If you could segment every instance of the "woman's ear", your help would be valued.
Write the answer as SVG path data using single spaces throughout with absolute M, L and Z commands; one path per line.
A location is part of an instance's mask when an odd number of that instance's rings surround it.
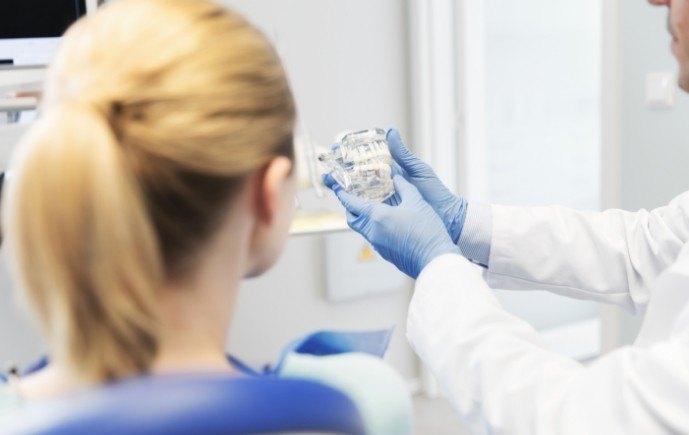
M 285 200 L 290 207 L 293 200 L 291 187 L 293 162 L 286 157 L 281 156 L 272 159 L 264 169 L 260 176 L 259 188 L 257 194 L 257 211 L 259 220 L 266 225 L 272 224 L 276 216 L 285 206 Z
M 287 239 L 294 209 L 294 201 L 296 190 L 296 181 L 292 171 L 293 165 L 292 161 L 285 157 L 275 157 L 264 168 L 253 176 L 255 181 L 252 195 L 254 202 L 253 228 L 251 231 L 249 253 L 249 264 L 245 276 L 249 277 L 256 276 L 264 272 L 277 261 Z

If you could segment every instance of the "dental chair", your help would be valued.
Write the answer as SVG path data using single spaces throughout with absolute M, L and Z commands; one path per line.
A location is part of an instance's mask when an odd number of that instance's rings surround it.
M 241 377 L 225 374 L 205 375 L 148 375 L 120 381 L 56 399 L 34 402 L 5 418 L 0 417 L 0 433 L 7 435 L 33 434 L 44 435 L 100 434 L 157 435 L 296 433 L 331 433 L 362 434 L 367 432 L 366 418 L 353 400 L 340 390 L 316 381 L 281 376 L 283 367 L 292 355 L 331 356 L 354 352 L 383 357 L 393 330 L 353 333 L 318 332 L 297 340 L 284 349 L 280 359 L 274 368 L 268 367 L 259 373 L 232 357 L 228 357 L 230 363 L 246 376 Z M 46 357 L 25 372 L 27 374 L 44 368 L 49 362 Z
M 217 434 L 249 434 L 295 432 L 303 432 L 365 434 L 363 422 L 354 403 L 341 392 L 319 383 L 303 380 L 271 378 L 240 378 L 223 375 L 207 376 L 152 376 L 124 381 L 57 400 L 34 404 L 21 410 L 3 423 L 0 432 L 7 435 L 30 434 L 53 435 L 96 434 L 160 435 Z

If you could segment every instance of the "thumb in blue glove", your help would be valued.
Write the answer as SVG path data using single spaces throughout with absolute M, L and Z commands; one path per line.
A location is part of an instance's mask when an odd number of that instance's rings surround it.
M 362 235 L 384 258 L 410 277 L 416 279 L 425 266 L 438 256 L 449 253 L 461 254 L 459 249 L 450 238 L 443 223 L 436 213 L 424 199 L 416 188 L 398 174 L 393 179 L 399 204 L 392 205 L 370 201 L 347 193 L 337 184 L 328 183 L 327 176 L 324 181 L 334 192 L 347 211 L 347 220 L 350 227 Z
M 453 242 L 458 243 L 466 217 L 467 207 L 466 200 L 453 194 L 439 179 L 431 167 L 411 153 L 404 144 L 398 131 L 394 129 L 390 129 L 387 134 L 387 139 L 391 153 L 395 161 L 392 166 L 398 165 L 394 170 L 401 172 L 408 181 L 416 187 L 424 198 L 441 218 Z

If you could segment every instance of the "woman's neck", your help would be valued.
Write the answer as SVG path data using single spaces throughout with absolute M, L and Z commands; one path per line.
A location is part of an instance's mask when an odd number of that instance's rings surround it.
M 185 290 L 176 290 L 167 289 L 166 291 L 175 292 L 174 296 L 166 296 L 167 300 L 163 303 L 164 315 L 164 330 L 160 340 L 158 354 L 153 365 L 153 372 L 159 372 L 205 370 L 225 370 L 229 369 L 225 354 L 225 345 L 231 310 L 234 302 L 232 298 L 215 298 L 215 304 L 208 304 L 208 298 L 199 297 L 195 298 L 191 295 L 198 294 L 199 290 L 190 291 L 189 295 L 185 295 Z M 225 287 L 228 296 L 233 296 L 234 290 L 229 290 Z
M 243 232 L 235 226 L 228 226 L 217 235 L 201 257 L 196 273 L 189 279 L 182 282 L 170 283 L 162 289 L 160 296 L 163 327 L 158 356 L 154 362 L 153 371 L 161 372 L 199 370 L 231 370 L 226 358 L 226 341 L 232 312 L 234 308 L 237 291 L 245 269 L 245 257 L 237 247 L 246 246 Z

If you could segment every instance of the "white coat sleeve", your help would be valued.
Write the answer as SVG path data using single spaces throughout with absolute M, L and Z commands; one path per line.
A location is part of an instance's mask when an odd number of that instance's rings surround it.
M 489 266 L 486 277 L 491 288 L 523 290 L 545 290 L 570 297 L 617 304 L 632 312 L 642 313 L 649 299 L 648 284 L 676 260 L 683 246 L 689 239 L 689 192 L 674 199 L 668 206 L 649 211 L 628 212 L 620 210 L 610 210 L 603 212 L 582 212 L 560 207 L 518 207 L 492 206 L 492 230 Z
M 494 297 L 483 279 L 481 269 L 458 255 L 446 255 L 435 259 L 422 272 L 417 282 L 408 317 L 407 335 L 411 345 L 438 380 L 444 393 L 474 433 L 520 434 L 622 434 L 689 433 L 689 413 L 685 411 L 689 398 L 689 354 L 685 337 L 677 337 L 646 348 L 626 347 L 610 353 L 586 367 L 575 361 L 548 351 L 537 332 L 525 322 L 505 312 Z

